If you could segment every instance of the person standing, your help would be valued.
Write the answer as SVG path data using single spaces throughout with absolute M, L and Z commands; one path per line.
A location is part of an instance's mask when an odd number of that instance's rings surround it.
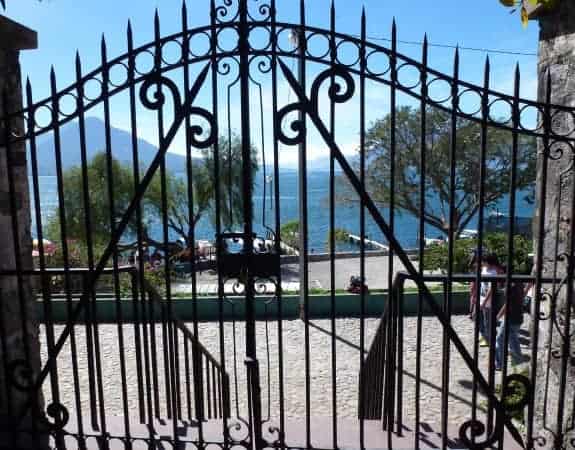
M 480 287 L 480 294 L 479 311 L 481 315 L 480 328 L 480 337 L 479 342 L 480 346 L 485 347 L 491 343 L 492 335 L 495 330 L 492 320 L 493 308 L 498 309 L 499 300 L 498 281 L 482 281 Z M 498 261 L 497 257 L 493 254 L 488 254 L 482 262 L 482 276 L 494 276 L 502 274 L 504 271 Z
M 500 324 L 498 330 L 496 341 L 495 369 L 500 371 L 503 364 L 504 344 L 506 326 L 508 330 L 508 341 L 510 354 L 512 358 L 512 364 L 517 364 L 521 362 L 522 357 L 519 339 L 519 333 L 523 320 L 523 302 L 525 289 L 523 283 L 516 282 L 511 285 L 510 290 L 505 303 L 497 315 L 497 319 Z

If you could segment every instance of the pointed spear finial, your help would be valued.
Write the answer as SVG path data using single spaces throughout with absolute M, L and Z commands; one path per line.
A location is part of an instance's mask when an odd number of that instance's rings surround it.
M 27 75 L 25 84 L 26 100 L 27 104 L 30 109 L 30 114 L 28 117 L 29 123 L 33 123 L 34 118 L 33 117 L 33 112 L 31 108 L 31 106 L 33 103 L 32 89 L 31 82 L 29 76 L 28 77 Z
M 127 26 L 127 36 L 129 41 L 131 41 L 133 38 L 133 31 L 131 21 L 132 20 L 128 19 Z
M 366 16 L 365 5 L 362 6 L 361 21 L 361 38 L 364 42 L 366 38 Z
M 331 32 L 335 32 L 336 13 L 335 4 L 335 0 L 331 0 L 330 9 L 330 30 Z
M 51 65 L 50 72 L 50 82 L 51 88 L 54 94 L 57 90 L 56 85 L 56 77 L 54 65 Z
M 397 30 L 395 17 L 393 17 L 392 23 L 391 42 L 392 46 L 392 50 L 395 52 L 397 48 Z
M 454 55 L 454 78 L 458 79 L 459 67 L 459 46 L 457 43 Z
M 422 47 L 422 63 L 425 68 L 427 66 L 428 54 L 428 40 L 427 33 L 424 34 L 424 35 Z
M 485 62 L 484 71 L 484 85 L 487 90 L 489 88 L 490 76 L 490 61 L 489 54 L 487 54 Z
M 182 8 L 181 6 L 182 17 L 187 17 L 187 4 L 186 0 L 182 0 Z
M 103 63 L 107 62 L 107 47 L 106 40 L 104 34 L 102 34 L 100 49 L 101 47 L 101 59 Z
M 160 36 L 160 23 L 159 12 L 157 8 L 155 9 L 154 18 L 154 30 L 156 38 L 159 38 Z
M 32 102 L 32 89 L 31 82 L 29 76 L 26 77 L 25 87 L 28 104 L 31 104 Z

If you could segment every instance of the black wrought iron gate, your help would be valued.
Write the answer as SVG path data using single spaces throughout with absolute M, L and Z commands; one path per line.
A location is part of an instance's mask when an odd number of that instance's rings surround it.
M 485 206 L 490 200 L 485 184 L 493 167 L 490 130 L 506 133 L 509 212 L 514 219 L 517 207 L 518 171 L 535 158 L 526 139 L 543 141 L 539 164 L 549 162 L 551 141 L 573 147 L 573 137 L 553 132 L 551 114 L 574 115 L 568 108 L 520 99 L 518 72 L 513 97 L 490 90 L 488 61 L 483 87 L 459 80 L 459 59 L 456 51 L 452 76 L 429 68 L 425 39 L 420 63 L 398 52 L 395 23 L 389 49 L 368 41 L 364 13 L 359 37 L 337 33 L 332 5 L 328 31 L 305 24 L 305 1 L 299 2 L 300 23 L 279 22 L 275 2 L 211 1 L 210 25 L 190 29 L 184 2 L 181 32 L 163 37 L 156 15 L 153 42 L 135 47 L 131 26 L 127 31 L 128 51 L 109 60 L 105 40 L 101 46 L 102 66 L 86 75 L 77 57 L 77 82 L 59 91 L 53 70 L 50 97 L 34 103 L 31 84 L 26 84 L 27 107 L 2 118 L 7 158 L 17 145 L 28 144 L 37 254 L 35 270 L 4 272 L 0 276 L 36 280 L 43 313 L 45 348 L 41 370 L 25 359 L 4 362 L 16 388 L 28 394 L 18 413 L 21 420 L 31 412 L 40 419 L 33 430 L 8 430 L 15 447 L 25 431 L 39 443 L 47 434 L 54 448 L 197 448 L 382 447 L 427 445 L 421 404 L 424 312 L 434 318 L 441 331 L 441 407 L 436 413 L 443 449 L 456 441 L 470 448 L 532 448 L 538 439 L 534 398 L 538 340 L 533 339 L 531 373 L 508 373 L 506 356 L 498 389 L 492 350 L 487 370 L 480 365 L 478 313 L 469 344 L 452 318 L 456 282 L 503 283 L 508 294 L 516 283 L 535 281 L 533 331 L 539 328 L 539 309 L 546 282 L 555 285 L 557 276 L 545 277 L 540 263 L 533 276 L 514 269 L 515 220 L 508 221 L 506 275 L 482 275 Z M 370 223 L 387 245 L 386 269 L 377 275 L 387 281 L 388 294 L 369 296 L 363 288 L 357 295 L 357 331 L 348 342 L 336 293 L 336 249 L 337 191 L 342 188 L 357 201 L 360 245 L 356 269 L 362 281 L 367 277 L 367 228 Z M 306 169 L 311 135 L 330 159 L 327 191 L 329 286 L 324 286 L 328 309 L 325 328 L 313 322 L 320 301 L 311 295 L 309 236 L 314 231 L 308 201 L 308 185 L 313 179 Z M 281 157 L 297 145 L 299 222 L 299 321 L 295 321 L 283 272 L 285 245 Z M 461 195 L 459 159 L 470 141 L 476 141 L 474 192 L 478 227 L 478 265 L 471 275 L 456 275 L 457 204 Z M 445 167 L 447 274 L 432 278 L 424 273 L 426 217 L 433 206 L 427 195 L 430 179 L 437 175 L 429 160 Z M 390 173 L 380 180 L 368 179 L 373 146 L 367 131 L 369 92 L 390 91 L 385 160 Z M 455 424 L 450 421 L 450 350 L 471 376 L 470 419 Z M 415 172 L 411 187 L 419 237 L 417 244 L 418 266 L 410 260 L 397 225 L 397 210 L 407 208 L 399 199 L 400 182 Z M 418 155 L 413 166 L 404 165 L 399 131 L 401 95 L 410 101 L 419 135 L 409 145 Z M 355 107 L 358 130 L 357 158 L 347 157 L 338 141 L 337 106 Z M 52 144 L 57 208 L 47 217 L 40 169 L 46 157 L 38 151 L 45 133 Z M 403 283 L 412 279 L 417 292 L 414 352 L 404 350 L 405 301 Z M 129 125 L 129 159 L 113 140 L 114 100 L 122 98 Z M 415 358 L 414 414 L 405 414 L 404 358 Z M 88 111 L 94 111 L 103 120 L 100 167 L 88 134 Z M 336 355 L 342 342 L 357 353 L 354 383 L 337 379 L 347 366 Z M 211 209 L 215 244 L 211 252 L 197 244 L 202 214 Z M 64 158 L 64 139 L 71 128 L 77 130 L 78 166 L 74 175 Z M 450 161 L 433 160 L 435 130 L 429 126 L 443 126 Z M 141 139 L 142 123 L 154 123 L 158 152 L 146 157 Z M 55 260 L 44 238 L 50 221 L 55 224 L 61 268 L 49 267 Z M 65 324 L 58 330 L 53 280 L 61 279 Z M 190 290 L 187 306 L 175 293 L 174 276 L 184 274 Z M 261 222 L 255 213 L 257 165 L 263 173 Z M 180 178 L 173 178 L 169 149 L 186 148 L 179 162 Z M 376 326 L 371 328 L 372 306 L 385 303 L 385 312 Z M 429 281 L 443 283 L 443 305 L 430 289 Z M 316 328 L 328 335 L 327 348 L 318 348 Z M 511 412 L 522 412 L 527 431 L 520 431 Z M 499 103 L 508 108 L 509 119 L 494 119 Z M 207 290 L 215 294 L 215 316 L 209 316 Z M 341 401 L 352 388 L 357 393 L 355 406 Z M 530 130 L 522 120 L 525 114 L 540 117 Z M 388 189 L 384 204 L 376 194 L 378 182 Z M 107 298 L 114 312 L 105 320 L 101 312 Z M 157 260 L 143 257 L 151 246 L 158 249 Z M 21 121 L 26 126 L 21 134 L 7 132 Z M 476 132 L 462 138 L 461 121 Z M 123 251 L 136 252 L 129 264 L 121 260 Z M 178 232 L 185 245 L 177 250 L 174 241 Z M 102 183 L 104 202 L 94 203 Z M 129 178 L 128 196 L 118 187 Z M 116 378 L 118 396 L 107 390 Z M 93 210 L 105 204 L 105 216 Z M 106 366 L 117 354 L 117 365 Z M 510 391 L 519 391 L 510 404 Z M 45 409 L 38 398 L 44 392 Z M 433 122 L 432 113 L 444 121 Z M 77 257 L 83 268 L 74 267 Z

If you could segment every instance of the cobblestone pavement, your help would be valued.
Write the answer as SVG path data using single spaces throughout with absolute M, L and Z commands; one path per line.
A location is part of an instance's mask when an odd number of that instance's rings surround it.
M 306 326 L 301 320 L 281 322 L 282 352 L 278 348 L 278 322 L 257 322 L 257 346 L 262 388 L 262 402 L 264 418 L 271 416 L 273 423 L 279 415 L 279 364 L 282 356 L 285 413 L 287 417 L 302 418 L 306 413 L 306 393 L 310 399 L 309 409 L 313 417 L 330 417 L 334 412 L 332 400 L 335 396 L 337 417 L 357 417 L 358 381 L 360 362 L 360 319 L 338 319 L 333 322 L 338 339 L 331 341 L 331 320 L 314 320 L 309 327 L 309 358 L 306 360 Z M 99 338 L 106 414 L 138 416 L 138 378 L 134 326 L 99 325 Z M 442 350 L 442 331 L 438 319 L 427 317 L 422 319 L 421 378 L 421 393 L 420 412 L 422 421 L 438 425 L 441 417 L 442 387 L 442 363 L 447 357 Z M 75 382 L 71 354 L 71 340 L 67 343 L 58 359 L 58 376 L 62 402 L 75 418 L 76 411 L 74 392 L 76 383 L 80 393 L 80 403 L 85 414 L 89 412 L 89 379 L 84 326 L 77 326 L 73 337 L 78 355 L 78 376 Z M 246 381 L 244 359 L 245 323 L 226 323 L 223 328 L 226 369 L 231 377 L 232 415 L 246 416 Z M 450 425 L 459 425 L 470 418 L 473 377 L 452 344 L 450 350 L 449 392 L 446 398 Z M 403 411 L 406 423 L 413 422 L 415 413 L 416 317 L 404 319 L 403 362 Z M 200 323 L 199 338 L 203 345 L 219 360 L 220 348 L 220 336 L 218 323 Z M 154 328 L 159 376 L 158 395 L 165 412 L 165 399 L 164 356 L 169 356 L 163 345 L 162 328 L 159 324 Z M 452 324 L 466 347 L 471 351 L 473 338 L 473 324 L 466 316 L 452 317 Z M 119 345 L 119 331 L 123 333 L 127 398 L 126 409 L 123 408 L 123 393 Z M 364 345 L 367 350 L 379 323 L 379 319 L 365 319 L 364 324 Z M 186 378 L 182 339 L 180 335 L 180 376 L 182 398 L 185 402 Z M 486 375 L 487 369 L 488 349 L 481 348 L 479 366 Z M 523 353 L 527 354 L 526 331 L 522 341 Z M 49 402 L 49 379 L 43 387 Z M 477 399 L 480 408 L 486 404 L 481 394 Z M 58 326 L 54 328 L 58 336 L 64 327 Z M 46 342 L 44 328 L 42 328 L 42 342 Z M 235 334 L 236 358 L 234 362 L 234 330 Z M 306 392 L 306 378 L 309 378 L 309 392 Z M 306 361 L 310 371 L 306 373 Z M 332 369 L 335 363 L 335 377 Z

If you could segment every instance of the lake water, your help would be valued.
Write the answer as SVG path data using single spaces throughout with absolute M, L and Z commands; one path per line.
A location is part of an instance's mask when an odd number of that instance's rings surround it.
M 329 226 L 329 172 L 313 171 L 308 173 L 308 210 L 309 250 L 317 253 L 326 251 Z M 298 218 L 298 172 L 291 170 L 280 171 L 280 210 L 282 223 Z M 410 214 L 395 211 L 395 233 L 401 244 L 408 249 L 418 246 L 418 220 Z M 44 225 L 58 207 L 57 183 L 56 176 L 39 177 L 41 207 Z M 345 229 L 354 234 L 359 235 L 360 223 L 360 207 L 356 204 L 351 205 L 337 204 L 335 212 L 336 227 Z M 263 183 L 261 170 L 256 177 L 258 181 L 254 193 L 254 227 L 259 234 L 264 234 L 264 225 L 262 216 L 263 200 Z M 207 214 L 196 227 L 197 239 L 214 240 L 214 228 Z M 366 210 L 366 234 L 369 239 L 384 243 L 387 241 Z M 523 200 L 526 196 L 520 193 L 518 197 L 516 216 L 532 217 L 534 207 Z M 266 200 L 266 226 L 275 228 L 274 218 L 275 214 L 269 193 L 272 185 L 268 182 Z M 486 211 L 486 215 L 496 210 L 505 215 L 508 211 L 508 199 L 504 198 L 493 208 Z M 151 230 L 155 238 L 161 239 L 162 233 L 161 222 L 151 222 Z M 441 232 L 428 225 L 426 229 L 426 237 L 437 237 Z M 358 249 L 352 244 L 338 244 L 338 250 Z M 475 217 L 466 228 L 477 229 L 477 221 Z M 380 208 L 384 218 L 389 220 L 389 212 L 387 208 Z M 33 234 L 37 234 L 33 210 Z M 175 234 L 170 237 L 176 239 Z M 428 200 L 433 203 L 434 199 Z M 30 185 L 32 190 L 32 179 Z

